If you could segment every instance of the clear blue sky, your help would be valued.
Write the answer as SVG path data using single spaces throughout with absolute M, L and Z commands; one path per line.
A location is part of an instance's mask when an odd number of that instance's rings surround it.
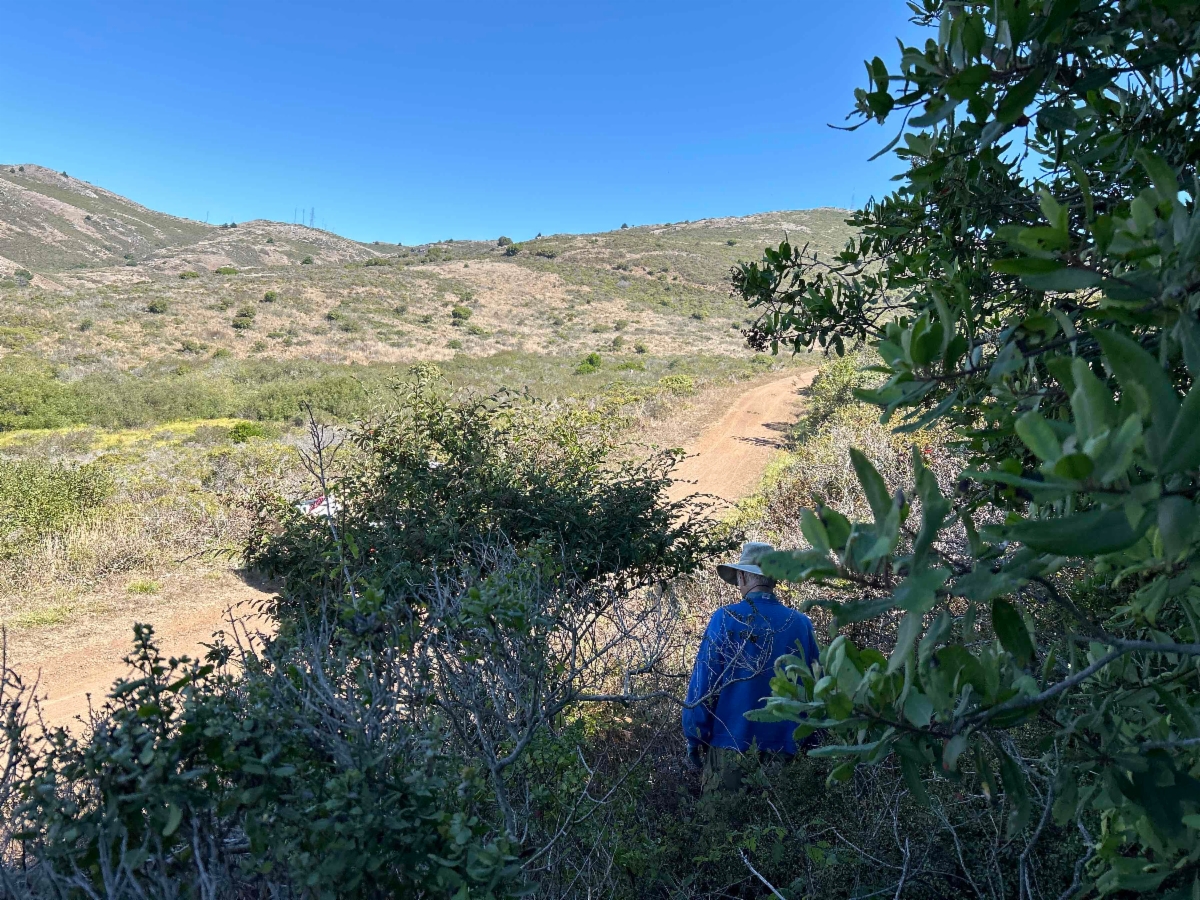
M 607 230 L 617 226 L 816 206 L 846 206 L 886 192 L 895 160 L 866 161 L 893 136 L 873 126 L 852 134 L 829 129 L 851 109 L 853 89 L 864 84 L 863 58 L 896 56 L 895 36 L 912 33 L 901 0 L 550 3 L 266 2 L 251 0 L 83 2 L 30 3 L 8 16 L 0 70 L 0 163 L 40 163 L 119 192 L 155 209 L 212 222 L 266 218 L 290 221 L 297 207 L 316 207 L 316 224 L 360 240 L 423 241 Z

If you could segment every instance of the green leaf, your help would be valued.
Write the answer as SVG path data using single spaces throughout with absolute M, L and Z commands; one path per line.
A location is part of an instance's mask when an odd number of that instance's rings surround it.
M 959 101 L 967 100 L 978 92 L 991 73 L 991 67 L 985 64 L 976 64 L 957 72 L 945 81 L 943 88 L 952 99 Z
M 1094 479 L 1103 484 L 1108 484 L 1126 474 L 1132 462 L 1133 454 L 1142 441 L 1142 428 L 1140 418 L 1135 414 L 1131 414 L 1109 438 L 1106 451 L 1101 455 L 1099 468 L 1093 472 Z
M 162 832 L 163 837 L 169 837 L 177 830 L 181 822 L 183 811 L 181 807 L 174 803 L 168 803 L 168 821 Z
M 992 603 L 992 621 L 995 632 L 1003 647 L 1015 657 L 1018 665 L 1023 668 L 1032 660 L 1034 647 L 1024 622 L 1017 609 L 1008 601 L 1002 598 L 995 598 Z
M 1054 465 L 1053 472 L 1058 477 L 1074 480 L 1082 480 L 1087 478 L 1095 468 L 1093 460 L 1086 453 L 1073 453 L 1059 459 Z
M 1181 554 L 1190 547 L 1196 532 L 1199 516 L 1194 502 L 1184 496 L 1167 496 L 1160 500 L 1158 506 L 1158 525 L 1163 546 L 1164 555 L 1169 562 L 1178 559 Z
M 1185 363 L 1193 379 L 1200 380 L 1200 322 L 1192 315 L 1180 315 L 1175 328 L 1175 334 L 1182 347 Z
M 946 741 L 942 753 L 942 766 L 944 770 L 951 772 L 957 771 L 957 762 L 962 753 L 969 748 L 969 739 L 967 734 L 959 733 Z
M 916 761 L 901 754 L 900 759 L 901 770 L 904 781 L 915 801 L 922 806 L 929 807 L 930 799 L 922 779 L 920 766 Z
M 991 265 L 992 270 L 997 273 L 1021 276 L 1050 274 L 1065 269 L 1065 264 L 1058 260 L 1027 256 L 993 261 Z
M 893 505 L 884 480 L 872 463 L 861 451 L 851 447 L 850 452 L 851 460 L 878 526 L 884 523 Z
M 1026 778 L 1019 764 L 1002 748 L 997 748 L 1000 765 L 1000 773 L 1004 789 L 1012 805 L 1007 826 L 1007 833 L 1010 837 L 1021 831 L 1029 821 L 1031 809 Z
M 1184 738 L 1195 738 L 1198 733 L 1198 726 L 1192 711 L 1180 697 L 1173 691 L 1162 685 L 1155 684 L 1153 687 L 1159 698 L 1170 714 L 1174 726 Z
M 887 673 L 890 674 L 902 668 L 906 660 L 912 656 L 914 643 L 921 630 L 922 624 L 922 617 L 920 613 L 914 612 L 908 612 L 902 620 L 897 630 L 896 643 L 892 653 L 889 658 Z
M 914 688 L 909 690 L 904 702 L 904 713 L 906 718 L 914 727 L 925 728 L 929 725 L 933 712 L 933 704 L 927 695 Z
M 914 569 L 923 566 L 930 549 L 951 509 L 951 505 L 941 493 L 935 475 L 924 466 L 919 449 L 913 446 L 913 466 L 916 473 L 916 486 L 922 509 L 922 525 L 913 545 L 912 563 Z
M 1008 90 L 997 106 L 996 115 L 996 120 L 1004 124 L 1013 124 L 1023 115 L 1027 106 L 1033 102 L 1045 79 L 1045 73 L 1039 69 L 1034 69 L 1019 82 Z
M 1166 441 L 1160 466 L 1160 472 L 1164 475 L 1193 470 L 1200 467 L 1200 381 L 1195 381 L 1188 393 L 1176 417 Z
M 764 573 L 770 577 L 789 582 L 800 582 L 837 576 L 837 567 L 828 554 L 817 550 L 805 550 L 803 551 L 778 551 L 768 554 L 761 559 L 760 565 Z
M 1115 552 L 1131 546 L 1141 534 L 1130 526 L 1124 508 L 1106 510 L 1098 509 L 1061 518 L 1042 520 L 1029 520 L 1007 527 L 1006 532 L 1009 539 L 1018 541 L 1035 550 L 1062 556 L 1091 556 Z
M 1071 395 L 1072 410 L 1075 420 L 1077 437 L 1082 443 L 1110 429 L 1117 420 L 1117 407 L 1110 390 L 1096 377 L 1091 368 L 1084 359 L 1077 358 L 1072 362 L 1071 375 L 1074 385 Z
M 822 507 L 819 511 L 819 516 L 825 528 L 829 541 L 834 549 L 840 551 L 844 548 L 852 530 L 851 522 L 838 511 L 828 507 Z
M 1034 274 L 1022 276 L 1022 282 L 1032 290 L 1043 291 L 1074 292 L 1098 286 L 1102 280 L 1102 274 L 1084 269 L 1064 267 L 1056 271 L 1045 274 Z
M 1159 156 L 1144 149 L 1139 149 L 1134 155 L 1150 177 L 1158 194 L 1160 203 L 1169 204 L 1176 202 L 1179 189 L 1179 182 L 1175 172 L 1168 163 Z
M 1106 360 L 1124 391 L 1131 396 L 1142 416 L 1150 420 L 1151 425 L 1147 438 L 1147 450 L 1155 464 L 1161 464 L 1163 451 L 1179 408 L 1179 399 L 1169 379 L 1155 358 L 1129 337 L 1114 331 L 1099 329 L 1092 333 L 1104 352 Z
M 941 611 L 918 645 L 918 663 L 923 664 L 932 655 L 937 647 L 950 633 L 953 620 L 951 614 L 946 610 Z
M 814 549 L 827 554 L 831 551 L 832 547 L 825 527 L 818 517 L 808 508 L 801 510 L 800 516 L 801 532 Z
M 1047 462 L 1055 462 L 1062 454 L 1061 445 L 1054 431 L 1044 418 L 1036 410 L 1031 410 L 1016 420 L 1015 429 L 1024 444 L 1039 458 Z
M 938 567 L 923 570 L 910 574 L 895 590 L 893 594 L 895 605 L 905 610 L 920 615 L 931 610 L 936 601 L 937 591 L 941 589 L 952 573 L 949 569 Z

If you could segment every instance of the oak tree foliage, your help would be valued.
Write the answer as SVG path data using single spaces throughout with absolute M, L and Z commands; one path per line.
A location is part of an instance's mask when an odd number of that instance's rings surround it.
M 879 354 L 882 385 L 861 394 L 902 432 L 938 426 L 952 431 L 965 463 L 955 490 L 944 490 L 915 454 L 909 489 L 892 495 L 867 457 L 851 452 L 873 519 L 856 523 L 820 502 L 802 515 L 810 548 L 769 558 L 763 568 L 784 579 L 825 583 L 838 626 L 889 615 L 898 624 L 891 656 L 836 636 L 811 670 L 797 657 L 780 659 L 766 715 L 801 720 L 801 732 L 826 727 L 834 737 L 816 752 L 845 760 L 832 777 L 849 778 L 855 766 L 897 759 L 917 800 L 930 771 L 962 779 L 1006 806 L 1010 832 L 1041 834 L 1049 821 L 1083 832 L 1089 847 L 1077 891 L 1146 891 L 1180 898 L 1200 889 L 1200 713 L 1196 693 L 1200 639 L 1200 213 L 1197 208 L 1200 143 L 1200 3 L 1177 0 L 993 0 L 977 3 L 926 0 L 910 6 L 928 39 L 901 49 L 896 69 L 879 57 L 867 62 L 867 86 L 856 91 L 855 128 L 876 122 L 896 132 L 888 148 L 909 164 L 893 193 L 851 214 L 856 235 L 835 259 L 823 260 L 787 242 L 734 271 L 735 288 L 760 315 L 749 340 L 760 349 L 827 347 L 838 353 L 866 340 Z

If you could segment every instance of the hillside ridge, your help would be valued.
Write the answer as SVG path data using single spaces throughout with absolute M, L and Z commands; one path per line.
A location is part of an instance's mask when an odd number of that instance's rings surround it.
M 387 364 L 514 352 L 556 356 L 595 352 L 620 355 L 743 354 L 747 311 L 729 296 L 729 269 L 787 237 L 827 254 L 840 250 L 848 233 L 845 210 L 790 210 L 642 225 L 593 234 L 554 234 L 503 246 L 498 240 L 445 240 L 417 246 L 359 242 L 322 229 L 261 219 L 215 226 L 158 212 L 106 189 L 28 162 L 0 166 L 0 361 L 16 356 L 51 365 L 61 378 L 106 369 L 128 370 L 165 361 L 192 365 L 212 358 L 304 359 L 332 363 Z

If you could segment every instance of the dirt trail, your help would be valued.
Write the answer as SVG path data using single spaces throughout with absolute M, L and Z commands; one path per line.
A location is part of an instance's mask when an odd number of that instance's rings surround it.
M 771 456 L 783 447 L 788 428 L 795 422 L 799 403 L 798 391 L 810 383 L 815 375 L 813 370 L 758 386 L 740 395 L 717 421 L 708 426 L 688 449 L 690 455 L 675 468 L 676 483 L 670 493 L 674 500 L 695 492 L 711 494 L 731 503 L 744 497 L 756 487 Z
M 46 723 L 65 726 L 88 714 L 89 703 L 100 706 L 114 681 L 129 673 L 122 659 L 130 652 L 134 623 L 151 621 L 160 651 L 165 658 L 187 656 L 193 658 L 202 657 L 217 630 L 231 634 L 230 615 L 238 622 L 238 635 L 269 630 L 271 621 L 255 613 L 254 604 L 265 596 L 258 587 L 246 583 L 230 570 L 216 578 L 181 575 L 164 586 L 163 595 L 153 614 L 118 615 L 87 635 L 80 636 L 58 652 L 45 651 L 30 659 L 21 659 L 18 644 L 12 666 L 29 684 L 37 677 L 37 691 Z
M 37 678 L 43 713 L 48 723 L 67 725 L 87 713 L 89 702 L 100 703 L 114 681 L 128 672 L 121 658 L 129 652 L 133 622 L 152 620 L 163 656 L 202 655 L 216 630 L 229 631 L 230 612 L 251 634 L 270 629 L 270 622 L 253 613 L 254 602 L 264 596 L 259 588 L 241 581 L 233 572 L 223 572 L 218 579 L 181 573 L 169 581 L 154 614 L 117 615 L 95 630 L 61 642 L 58 646 L 22 658 L 19 644 L 10 662 L 25 679 Z M 733 503 L 754 490 L 771 456 L 781 448 L 785 432 L 797 415 L 798 391 L 811 382 L 815 372 L 810 370 L 756 386 L 736 396 L 721 418 L 709 422 L 686 447 L 690 455 L 679 464 L 675 473 L 679 480 L 669 493 L 674 500 L 700 491 Z

